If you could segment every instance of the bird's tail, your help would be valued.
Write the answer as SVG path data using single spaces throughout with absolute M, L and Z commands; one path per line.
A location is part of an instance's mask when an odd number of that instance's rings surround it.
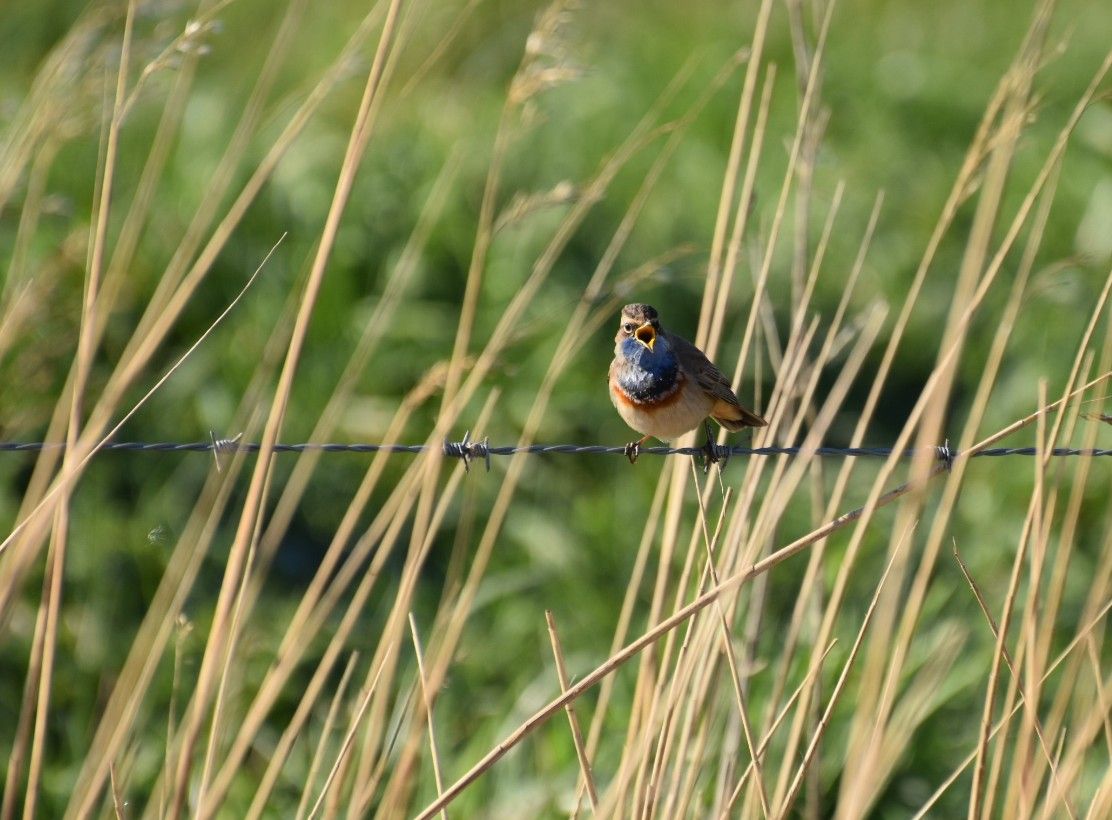
M 746 427 L 762 427 L 767 425 L 767 421 L 760 416 L 738 405 L 734 405 L 723 401 L 717 401 L 711 412 L 711 417 L 729 432 L 737 432 Z

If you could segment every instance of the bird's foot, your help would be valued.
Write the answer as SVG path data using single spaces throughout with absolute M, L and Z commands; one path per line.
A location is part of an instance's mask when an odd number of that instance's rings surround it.
M 631 442 L 626 445 L 624 452 L 626 456 L 631 464 L 635 463 L 638 457 L 639 457 L 641 445 L 650 437 L 646 436 L 637 441 Z
M 725 453 L 721 451 L 714 441 L 709 423 L 705 423 L 706 441 L 702 449 L 704 456 L 704 473 L 708 473 L 711 464 L 724 463 L 728 457 L 729 450 L 725 448 Z

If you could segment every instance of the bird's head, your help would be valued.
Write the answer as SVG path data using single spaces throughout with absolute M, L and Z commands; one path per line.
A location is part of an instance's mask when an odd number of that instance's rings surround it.
M 654 351 L 661 330 L 656 309 L 646 304 L 632 304 L 624 307 L 621 315 L 619 329 L 615 341 L 620 345 L 626 340 L 631 340 L 643 346 L 651 355 Z

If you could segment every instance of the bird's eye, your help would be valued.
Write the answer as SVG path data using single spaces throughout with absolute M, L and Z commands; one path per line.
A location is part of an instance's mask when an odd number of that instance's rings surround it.
M 623 324 L 622 328 L 624 332 L 628 333 L 632 333 L 634 329 L 633 323 L 627 323 Z

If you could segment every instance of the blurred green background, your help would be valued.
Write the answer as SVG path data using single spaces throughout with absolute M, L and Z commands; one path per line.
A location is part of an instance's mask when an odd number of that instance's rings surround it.
M 482 0 L 432 64 L 426 64 L 465 5 L 458 2 L 422 6 L 360 173 L 328 270 L 281 439 L 293 442 L 308 437 L 446 163 L 458 159 L 459 172 L 413 280 L 335 438 L 376 443 L 402 396 L 451 351 L 491 148 L 508 87 L 542 3 Z M 820 318 L 833 313 L 879 190 L 886 198 L 853 309 L 881 300 L 899 306 L 983 111 L 1029 25 L 1029 4 L 841 0 L 830 29 L 820 103 L 830 114 L 815 168 L 812 249 L 839 182 L 846 188 L 815 302 Z M 470 762 L 552 692 L 543 609 L 555 609 L 572 669 L 592 667 L 606 652 L 660 463 L 655 460 L 555 456 L 533 459 L 513 506 L 440 712 L 445 756 Z M 20 271 L 10 269 L 26 176 L 0 212 L 0 271 L 38 280 L 45 296 L 31 330 L 0 363 L 0 439 L 34 441 L 43 435 L 75 349 L 103 109 L 115 78 L 122 5 L 43 1 L 6 7 L 0 22 L 0 123 L 12 128 L 52 50 L 81 26 L 83 33 L 53 137 L 58 156 L 45 185 L 49 206 Z M 305 275 L 324 220 L 367 68 L 364 50 L 269 181 L 131 399 L 137 399 L 210 323 L 282 234 L 288 235 L 244 303 L 120 434 L 121 439 L 193 441 L 230 434 L 236 405 Z M 664 119 L 682 116 L 751 37 L 755 4 L 649 2 L 587 4 L 569 11 L 550 59 L 576 76 L 530 100 L 528 117 L 516 116 L 498 208 L 566 182 L 578 187 L 616 149 L 679 74 L 684 76 Z M 95 724 L 96 711 L 151 596 L 212 459 L 204 455 L 107 454 L 96 458 L 76 493 L 62 641 L 46 792 L 49 806 L 60 806 Z M 1112 254 L 1112 107 L 1105 98 L 1084 116 L 1064 163 L 1040 261 L 984 427 L 986 434 L 1031 411 L 1040 377 L 1059 391 Z M 203 35 L 193 90 L 119 311 L 111 316 L 92 385 L 102 386 L 210 182 L 282 16 L 273 3 L 240 0 L 219 11 L 217 27 Z M 683 245 L 687 251 L 627 299 L 667 305 L 666 324 L 688 337 L 693 333 L 744 66 L 728 76 L 691 125 L 618 260 L 621 273 Z M 504 393 L 489 426 L 472 432 L 511 444 L 522 427 L 560 329 L 661 147 L 656 139 L 627 164 L 565 251 L 488 386 Z M 1050 37 L 1064 48 L 1044 69 L 1008 199 L 1014 209 L 1112 40 L 1112 10 L 1097 0 L 1060 3 Z M 891 445 L 933 365 L 972 211 L 965 209 L 939 251 L 867 443 Z M 369 462 L 363 455 L 331 455 L 315 477 L 267 584 L 263 606 L 287 619 Z M 986 460 L 975 464 L 956 522 L 969 532 L 968 559 L 985 583 L 1005 582 L 1012 558 L 993 545 L 1013 545 L 1030 489 L 1030 465 Z M 271 101 L 268 117 L 237 174 L 241 184 L 266 152 L 292 106 L 319 78 L 368 9 L 366 3 L 323 0 L 306 15 Z M 630 438 L 603 388 L 614 331 L 608 322 L 583 349 L 557 389 L 538 440 L 545 443 L 622 444 Z M 772 220 L 801 98 L 785 7 L 776 5 L 766 59 L 779 67 L 751 232 L 764 237 Z M 559 203 L 531 212 L 496 233 L 485 275 L 473 350 L 478 351 L 568 206 Z M 954 714 L 939 713 L 881 804 L 881 816 L 900 816 L 968 750 L 976 726 L 953 727 L 981 695 L 971 668 L 967 687 L 955 684 Z M 149 77 L 123 129 L 116 201 L 126 203 L 135 190 L 166 94 L 186 58 L 179 56 Z M 16 722 L 41 579 L 41 566 L 0 644 L 0 726 Z M 1010 282 L 1007 270 L 976 321 L 959 376 L 951 424 L 959 430 Z M 137 17 L 135 65 L 149 63 L 197 12 L 189 3 L 150 2 Z M 33 457 L 0 455 L 0 523 L 11 528 Z M 499 766 L 527 792 L 533 776 L 569 750 L 538 739 Z M 419 618 L 432 619 L 456 528 L 473 523 L 452 519 L 430 561 Z M 939 630 L 980 617 L 955 570 L 951 594 L 929 602 Z M 777 324 L 786 335 L 790 308 L 790 247 L 781 242 L 769 286 Z M 211 554 L 188 612 L 203 633 L 226 556 Z M 729 373 L 743 332 L 753 258 L 743 253 L 737 320 L 727 322 L 722 364 Z M 472 471 L 464 491 L 481 510 L 497 490 L 504 463 Z M 767 364 L 742 382 L 742 401 L 765 402 L 773 380 Z M 435 421 L 436 400 L 419 409 L 403 440 L 419 443 Z M 832 447 L 846 443 L 868 379 L 835 425 Z M 1095 524 L 1079 538 L 1078 577 L 1098 554 Z M 798 562 L 775 572 L 772 591 L 790 601 Z M 805 498 L 780 540 L 811 529 Z M 274 639 L 260 617 L 250 627 L 262 647 Z M 407 456 L 396 456 L 382 494 L 407 467 Z M 814 43 L 815 8 L 797 8 Z M 1095 496 L 1110 489 L 1103 474 L 1089 486 Z M 12 738 L 2 733 L 0 759 L 6 760 Z M 969 640 L 990 643 L 982 629 L 971 629 Z M 1030 444 L 1027 432 L 1007 444 Z

